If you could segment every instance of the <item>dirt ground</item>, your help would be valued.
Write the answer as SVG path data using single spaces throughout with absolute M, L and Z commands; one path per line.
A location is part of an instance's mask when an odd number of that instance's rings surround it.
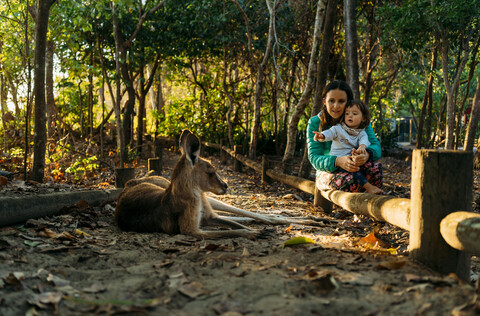
M 476 315 L 471 304 L 476 299 L 474 282 L 480 273 L 479 259 L 472 257 L 472 283 L 465 283 L 452 276 L 442 276 L 408 259 L 408 232 L 387 224 L 377 222 L 336 209 L 328 214 L 312 206 L 312 196 L 275 182 L 270 185 L 261 184 L 258 176 L 247 170 L 242 174 L 233 171 L 230 166 L 221 165 L 215 157 L 210 157 L 229 184 L 229 193 L 216 198 L 235 206 L 257 212 L 290 216 L 314 216 L 324 218 L 320 226 L 280 225 L 274 227 L 256 223 L 247 224 L 253 228 L 269 230 L 269 235 L 262 239 L 250 240 L 242 238 L 218 240 L 203 240 L 181 235 L 171 236 L 159 233 L 133 233 L 120 231 L 113 222 L 114 202 L 93 208 L 84 203 L 79 203 L 58 216 L 29 221 L 21 225 L 0 228 L 0 315 L 8 316 L 27 315 L 276 315 Z M 407 162 L 384 157 L 385 189 L 391 195 L 409 197 L 410 170 Z M 284 243 L 296 237 L 307 237 L 315 242 L 288 246 Z M 164 176 L 170 176 L 176 156 L 169 154 Z

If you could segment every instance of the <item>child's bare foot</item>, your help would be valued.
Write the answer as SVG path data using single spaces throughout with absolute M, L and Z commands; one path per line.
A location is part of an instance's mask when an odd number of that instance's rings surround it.
M 367 193 L 374 194 L 383 194 L 384 192 L 383 190 L 367 182 L 363 187 L 364 187 Z

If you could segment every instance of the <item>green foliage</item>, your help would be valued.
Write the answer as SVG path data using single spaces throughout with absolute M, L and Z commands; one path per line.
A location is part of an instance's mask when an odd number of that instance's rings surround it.
M 72 164 L 67 168 L 66 167 L 65 172 L 73 175 L 75 180 L 79 180 L 83 177 L 85 177 L 88 172 L 94 172 L 99 166 L 98 161 L 96 156 L 91 156 L 93 157 L 80 158 Z
M 230 104 L 223 86 L 223 76 L 227 75 L 227 88 L 233 99 L 232 125 L 234 143 L 246 144 L 252 123 L 257 66 L 265 52 L 269 21 L 269 15 L 265 1 L 238 0 L 248 19 L 248 30 L 252 36 L 253 60 L 249 53 L 247 30 L 243 14 L 232 1 L 195 0 L 191 1 L 167 0 L 162 8 L 147 17 L 136 38 L 127 48 L 124 62 L 138 94 L 138 82 L 144 84 L 155 61 L 160 63 L 158 80 L 162 81 L 165 105 L 163 110 L 152 110 L 147 99 L 147 133 L 157 132 L 157 119 L 159 135 L 177 136 L 187 127 L 204 139 L 215 141 L 228 135 L 227 113 Z M 359 58 L 364 65 L 372 52 L 372 69 L 361 69 L 361 82 L 365 84 L 367 73 L 371 76 L 372 88 L 369 101 L 374 127 L 387 143 L 392 131 L 390 121 L 400 116 L 419 115 L 429 73 L 431 53 L 445 33 L 451 44 L 448 63 L 454 65 L 468 32 L 478 27 L 480 0 L 407 0 L 378 2 L 358 1 Z M 151 9 L 159 1 L 122 0 L 108 1 L 59 1 L 52 7 L 48 37 L 55 43 L 56 69 L 55 97 L 62 123 L 57 122 L 56 127 L 66 123 L 76 134 L 86 127 L 88 88 L 94 88 L 93 106 L 94 127 L 98 126 L 101 110 L 97 93 L 104 79 L 115 91 L 114 80 L 117 74 L 115 70 L 112 5 L 115 4 L 123 40 L 128 41 L 136 29 L 141 14 Z M 317 0 L 282 1 L 277 9 L 274 50 L 266 68 L 261 114 L 261 128 L 258 148 L 260 152 L 276 147 L 282 128 L 284 114 L 287 120 L 292 112 L 284 113 L 288 97 L 293 107 L 304 89 Z M 19 89 L 19 101 L 22 108 L 26 106 L 27 57 L 33 58 L 34 23 L 29 15 L 28 33 L 30 49 L 27 54 L 24 38 L 25 2 L 14 0 L 0 4 L 0 36 L 2 40 L 0 55 L 0 73 Z M 328 79 L 338 78 L 338 74 L 344 74 L 342 13 L 339 9 Z M 434 107 L 435 125 L 440 114 L 444 90 L 439 59 L 434 87 Z M 275 118 L 272 101 L 273 87 L 276 75 L 279 79 Z M 70 167 L 73 175 L 82 167 L 91 164 L 80 159 Z M 462 81 L 460 95 L 473 96 L 474 84 L 467 92 Z M 111 109 L 112 95 L 105 89 L 107 111 Z M 300 120 L 297 130 L 304 131 L 309 114 Z M 54 152 L 50 157 L 51 161 L 62 162 L 61 153 Z M 297 153 L 301 149 L 304 135 L 299 132 Z M 288 81 L 291 76 L 295 79 L 289 96 Z M 294 59 L 299 61 L 294 74 L 290 68 Z M 141 68 L 146 69 L 144 76 L 137 74 Z M 89 78 L 93 78 L 93 87 L 89 87 Z M 132 148 L 130 158 L 134 160 L 135 152 Z M 370 39 L 379 46 L 369 46 Z M 125 105 L 125 95 L 120 104 Z M 310 104 L 305 113 L 310 113 Z M 8 146 L 17 146 L 12 141 Z M 395 79 L 390 86 L 391 77 Z

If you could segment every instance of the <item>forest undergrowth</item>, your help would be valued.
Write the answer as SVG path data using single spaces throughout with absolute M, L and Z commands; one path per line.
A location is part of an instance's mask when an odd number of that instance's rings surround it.
M 212 161 L 229 185 L 228 194 L 216 197 L 222 201 L 250 211 L 289 216 L 313 216 L 325 219 L 319 228 L 295 224 L 270 227 L 252 222 L 251 228 L 268 229 L 272 234 L 265 239 L 249 240 L 242 238 L 219 240 L 201 240 L 183 235 L 169 236 L 161 233 L 143 234 L 119 231 L 113 220 L 114 200 L 97 208 L 84 203 L 73 205 L 60 215 L 30 220 L 23 224 L 0 228 L 0 315 L 30 314 L 35 315 L 65 314 L 72 315 L 86 314 L 101 315 L 166 313 L 173 315 L 274 315 L 280 314 L 325 315 L 351 314 L 360 315 L 473 315 L 479 308 L 474 283 L 480 272 L 480 259 L 472 257 L 472 283 L 466 283 L 452 276 L 442 276 L 408 259 L 408 232 L 397 227 L 352 214 L 338 207 L 329 213 L 313 206 L 313 196 L 277 182 L 262 184 L 258 174 L 246 168 L 242 174 L 233 170 L 231 163 L 221 164 L 216 153 L 206 150 L 203 156 Z M 44 184 L 22 180 L 22 174 L 15 174 L 0 185 L 0 197 L 12 195 L 28 195 L 86 189 L 109 190 L 114 189 L 114 171 L 108 165 L 115 161 L 114 148 L 106 149 L 103 156 L 97 152 L 87 153 L 87 145 L 83 144 L 67 152 L 50 167 Z M 383 156 L 384 189 L 388 195 L 410 198 L 411 162 Z M 173 148 L 163 149 L 163 176 L 169 178 L 179 155 Z M 11 156 L 1 160 L 2 170 L 14 173 L 21 171 L 20 164 Z M 479 172 L 475 171 L 473 210 L 478 211 Z M 131 165 L 136 167 L 136 176 L 143 176 L 147 171 L 145 159 L 139 159 Z M 306 244 L 287 244 L 298 237 L 308 240 Z M 95 163 L 94 154 L 104 161 Z M 73 164 L 75 172 L 67 171 Z M 90 169 L 89 164 L 99 164 Z

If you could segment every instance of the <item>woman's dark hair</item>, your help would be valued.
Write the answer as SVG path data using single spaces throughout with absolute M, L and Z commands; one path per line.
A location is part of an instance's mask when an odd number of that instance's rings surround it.
M 367 127 L 370 124 L 371 118 L 368 106 L 363 102 L 359 100 L 351 100 L 347 102 L 345 109 L 355 106 L 357 106 L 360 110 L 364 119 L 358 127 L 358 129 L 363 129 Z M 342 121 L 343 119 L 344 115 L 343 117 L 342 115 Z
M 335 80 L 326 85 L 322 93 L 322 104 L 321 118 L 320 116 L 321 122 L 320 126 L 321 130 L 323 130 L 330 126 L 334 125 L 339 122 L 334 122 L 333 118 L 329 115 L 327 109 L 326 104 L 323 100 L 325 100 L 327 93 L 332 90 L 341 90 L 345 92 L 347 96 L 347 102 L 353 99 L 353 92 L 350 86 L 345 82 L 341 80 Z

